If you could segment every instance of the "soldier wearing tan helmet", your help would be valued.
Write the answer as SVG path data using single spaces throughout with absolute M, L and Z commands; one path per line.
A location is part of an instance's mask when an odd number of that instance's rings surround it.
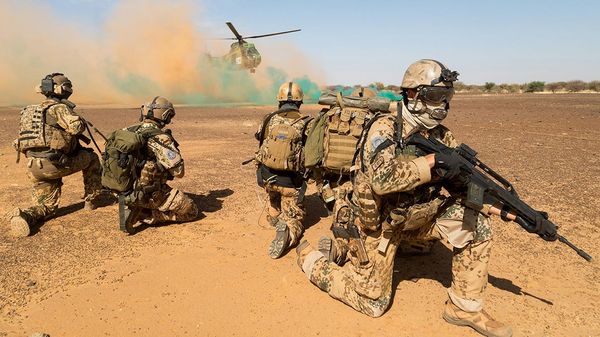
M 451 148 L 459 145 L 451 132 L 441 124 L 447 114 L 454 93 L 453 82 L 457 80 L 458 73 L 450 70 L 436 60 L 421 60 L 409 65 L 402 82 L 404 99 L 396 116 L 389 114 L 380 115 L 363 134 L 355 164 L 357 168 L 353 185 L 352 203 L 355 217 L 355 224 L 359 227 L 368 259 L 359 259 L 355 251 L 350 251 L 350 262 L 341 267 L 332 262 L 320 250 L 312 250 L 305 240 L 297 248 L 298 262 L 310 281 L 335 298 L 372 317 L 381 316 L 390 305 L 392 293 L 392 277 L 396 252 L 402 240 L 446 240 L 454 247 L 452 263 L 452 280 L 443 316 L 445 320 L 453 324 L 471 327 L 485 336 L 512 336 L 511 328 L 495 320 L 483 310 L 483 295 L 486 286 L 492 234 L 489 218 L 490 214 L 500 214 L 500 205 L 487 205 L 478 212 L 467 208 L 442 187 L 442 182 L 454 182 L 459 178 L 456 159 L 448 155 L 419 155 L 413 147 L 397 141 L 397 131 L 404 141 L 415 132 L 437 139 Z
M 122 130 L 118 130 L 109 135 L 104 156 L 102 184 L 119 194 L 119 216 L 121 229 L 130 233 L 134 231 L 133 225 L 139 221 L 151 225 L 169 222 L 182 222 L 191 221 L 197 218 L 199 211 L 195 202 L 183 192 L 168 185 L 167 182 L 176 178 L 181 178 L 185 175 L 184 162 L 177 142 L 169 129 L 165 128 L 176 114 L 173 104 L 164 97 L 157 96 L 141 107 L 140 123 L 133 125 Z M 140 150 L 129 154 L 136 156 L 135 162 L 144 164 L 140 167 L 133 167 L 131 174 L 138 178 L 125 189 L 121 188 L 115 191 L 119 186 L 119 174 L 123 174 L 118 163 L 122 155 L 119 149 L 128 147 L 123 139 L 128 139 L 131 133 L 141 136 Z
M 280 257 L 292 246 L 298 243 L 304 231 L 303 220 L 305 213 L 303 202 L 306 185 L 304 177 L 304 171 L 303 148 L 310 118 L 302 114 L 299 109 L 303 101 L 303 92 L 299 85 L 293 82 L 286 82 L 280 86 L 277 96 L 279 109 L 265 116 L 255 136 L 259 143 L 259 148 L 256 154 L 257 172 L 257 179 L 259 186 L 264 187 L 268 195 L 269 203 L 267 218 L 270 224 L 275 228 L 276 234 L 268 249 L 269 256 L 275 259 Z
M 13 144 L 18 152 L 18 161 L 22 153 L 27 159 L 27 174 L 33 186 L 32 196 L 33 206 L 23 210 L 16 208 L 10 213 L 10 234 L 16 237 L 24 237 L 30 234 L 32 226 L 39 225 L 46 219 L 54 215 L 59 205 L 63 177 L 82 171 L 84 186 L 84 209 L 89 210 L 94 209 L 101 189 L 100 179 L 101 169 L 99 158 L 92 149 L 83 147 L 78 140 L 86 138 L 82 135 L 86 128 L 86 121 L 73 111 L 75 104 L 68 100 L 73 92 L 71 81 L 61 73 L 52 73 L 43 78 L 35 90 L 47 97 L 41 104 L 28 106 L 21 111 L 19 136 Z

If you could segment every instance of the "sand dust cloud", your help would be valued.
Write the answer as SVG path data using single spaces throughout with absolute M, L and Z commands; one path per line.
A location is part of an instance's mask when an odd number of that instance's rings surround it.
M 263 62 L 253 74 L 210 59 L 204 41 L 211 34 L 198 31 L 197 21 L 203 19 L 195 14 L 202 11 L 195 2 L 183 0 L 165 2 L 133 0 L 119 2 L 114 7 L 98 32 L 94 32 L 83 24 L 62 16 L 45 3 L 9 0 L 0 2 L 0 69 L 2 75 L 0 104 L 23 104 L 39 101 L 40 95 L 35 93 L 34 88 L 45 74 L 56 71 L 63 72 L 73 81 L 75 93 L 71 98 L 77 103 L 96 103 L 138 104 L 155 95 L 163 95 L 181 104 L 209 104 L 226 102 L 272 103 L 276 90 L 281 83 L 288 80 L 299 80 L 310 99 L 318 97 L 319 86 L 324 80 L 317 67 L 304 57 L 298 47 L 286 42 L 280 42 L 286 53 L 279 53 L 271 48 L 262 51 L 259 43 L 258 48 L 263 56 Z

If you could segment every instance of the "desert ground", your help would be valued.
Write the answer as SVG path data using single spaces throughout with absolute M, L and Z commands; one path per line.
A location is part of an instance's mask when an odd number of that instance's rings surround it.
M 271 106 L 179 107 L 172 128 L 185 158 L 187 176 L 171 184 L 191 194 L 203 213 L 195 222 L 144 228 L 133 236 L 118 231 L 116 204 L 89 211 L 83 211 L 81 174 L 65 178 L 60 213 L 25 239 L 12 239 L 5 235 L 6 218 L 2 219 L 0 234 L 0 336 L 27 336 L 42 330 L 53 337 L 80 336 L 479 336 L 474 331 L 444 323 L 441 315 L 450 279 L 451 252 L 445 242 L 438 242 L 429 256 L 397 258 L 394 277 L 394 300 L 388 312 L 380 318 L 370 318 L 333 299 L 310 283 L 297 265 L 294 250 L 277 261 L 267 257 L 267 247 L 275 232 L 264 220 L 265 194 L 257 188 L 253 164 L 242 166 L 241 162 L 254 154 L 257 144 L 253 136 L 263 115 L 273 110 Z M 445 124 L 452 129 L 457 137 L 480 153 L 480 158 L 513 183 L 522 198 L 536 208 L 549 212 L 552 220 L 560 225 L 560 232 L 600 260 L 600 94 L 525 95 L 499 96 L 456 96 Z M 495 238 L 486 299 L 487 310 L 499 320 L 512 324 L 515 336 L 600 336 L 600 269 L 596 259 L 590 264 L 560 242 L 546 242 L 513 224 L 493 220 Z M 25 161 L 17 165 L 11 143 L 18 133 L 18 108 L 0 108 L 0 214 L 29 205 L 30 185 L 25 174 Z M 136 108 L 83 107 L 76 109 L 104 132 L 135 123 L 139 115 Z M 328 234 L 331 221 L 311 186 L 307 198 L 306 239 L 315 244 L 320 236 Z M 321 107 L 309 104 L 305 110 L 313 114 Z

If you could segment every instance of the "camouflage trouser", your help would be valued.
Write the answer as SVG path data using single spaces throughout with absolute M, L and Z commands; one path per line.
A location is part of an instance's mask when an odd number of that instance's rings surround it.
M 477 312 L 483 310 L 484 300 L 484 293 L 488 280 L 488 268 L 492 243 L 492 230 L 489 218 L 479 213 L 456 204 L 447 208 L 437 221 L 436 231 L 439 236 L 448 240 L 453 247 L 452 272 L 452 283 L 448 291 L 449 297 L 456 306 L 467 312 Z M 473 217 L 472 221 L 468 221 L 469 216 Z
M 155 222 L 158 223 L 168 221 L 185 222 L 195 220 L 198 216 L 199 211 L 197 205 L 189 196 L 175 188 L 172 188 L 165 184 L 159 190 L 154 192 L 148 202 L 143 205 L 144 209 L 148 209 L 152 211 L 151 222 Z
M 45 158 L 28 158 L 27 166 L 28 168 L 28 176 L 33 185 L 32 194 L 32 198 L 33 206 L 23 210 L 28 222 L 31 224 L 46 219 L 54 214 L 58 207 L 60 201 L 62 182 L 62 178 L 80 171 L 83 173 L 84 191 L 84 200 L 90 200 L 97 196 L 102 187 L 101 182 L 101 165 L 98 157 L 92 150 L 86 149 L 81 149 L 65 159 L 64 163 L 60 165 L 54 164 Z
M 491 229 L 489 219 L 480 214 L 476 215 L 475 225 L 471 225 L 469 221 L 463 221 L 464 208 L 459 205 L 452 205 L 435 218 L 433 224 L 411 231 L 394 231 L 384 254 L 380 253 L 378 249 L 382 237 L 381 229 L 366 236 L 365 245 L 370 261 L 367 266 L 359 266 L 355 257 L 351 255 L 351 262 L 341 267 L 317 255 L 313 255 L 316 259 L 307 263 L 311 267 L 303 268 L 310 280 L 322 290 L 328 292 L 331 296 L 372 317 L 380 317 L 389 305 L 392 294 L 392 279 L 395 254 L 401 241 L 418 239 L 427 240 L 448 239 L 454 247 L 452 265 L 453 280 L 449 292 L 450 299 L 465 311 L 478 311 L 482 309 L 483 301 L 483 293 L 487 284 L 487 274 L 491 243 Z
M 278 220 L 284 221 L 289 229 L 290 239 L 291 237 L 290 245 L 294 245 L 298 242 L 304 231 L 304 228 L 302 223 L 305 213 L 301 192 L 299 189 L 279 186 L 274 184 L 266 184 L 265 189 L 268 195 L 269 201 L 269 205 L 267 217 L 269 222 L 274 225 L 275 225 Z

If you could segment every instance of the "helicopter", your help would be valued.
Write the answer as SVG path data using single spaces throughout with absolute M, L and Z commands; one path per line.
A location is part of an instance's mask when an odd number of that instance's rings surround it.
M 226 24 L 233 33 L 235 37 L 217 39 L 220 40 L 238 40 L 231 44 L 229 52 L 225 55 L 219 58 L 223 60 L 227 63 L 229 63 L 240 69 L 249 69 L 250 73 L 255 73 L 255 70 L 261 62 L 261 56 L 253 43 L 246 42 L 246 39 L 252 39 L 278 35 L 291 33 L 301 31 L 301 29 L 298 29 L 273 33 L 244 37 L 238 33 L 238 32 L 231 22 L 226 22 Z

